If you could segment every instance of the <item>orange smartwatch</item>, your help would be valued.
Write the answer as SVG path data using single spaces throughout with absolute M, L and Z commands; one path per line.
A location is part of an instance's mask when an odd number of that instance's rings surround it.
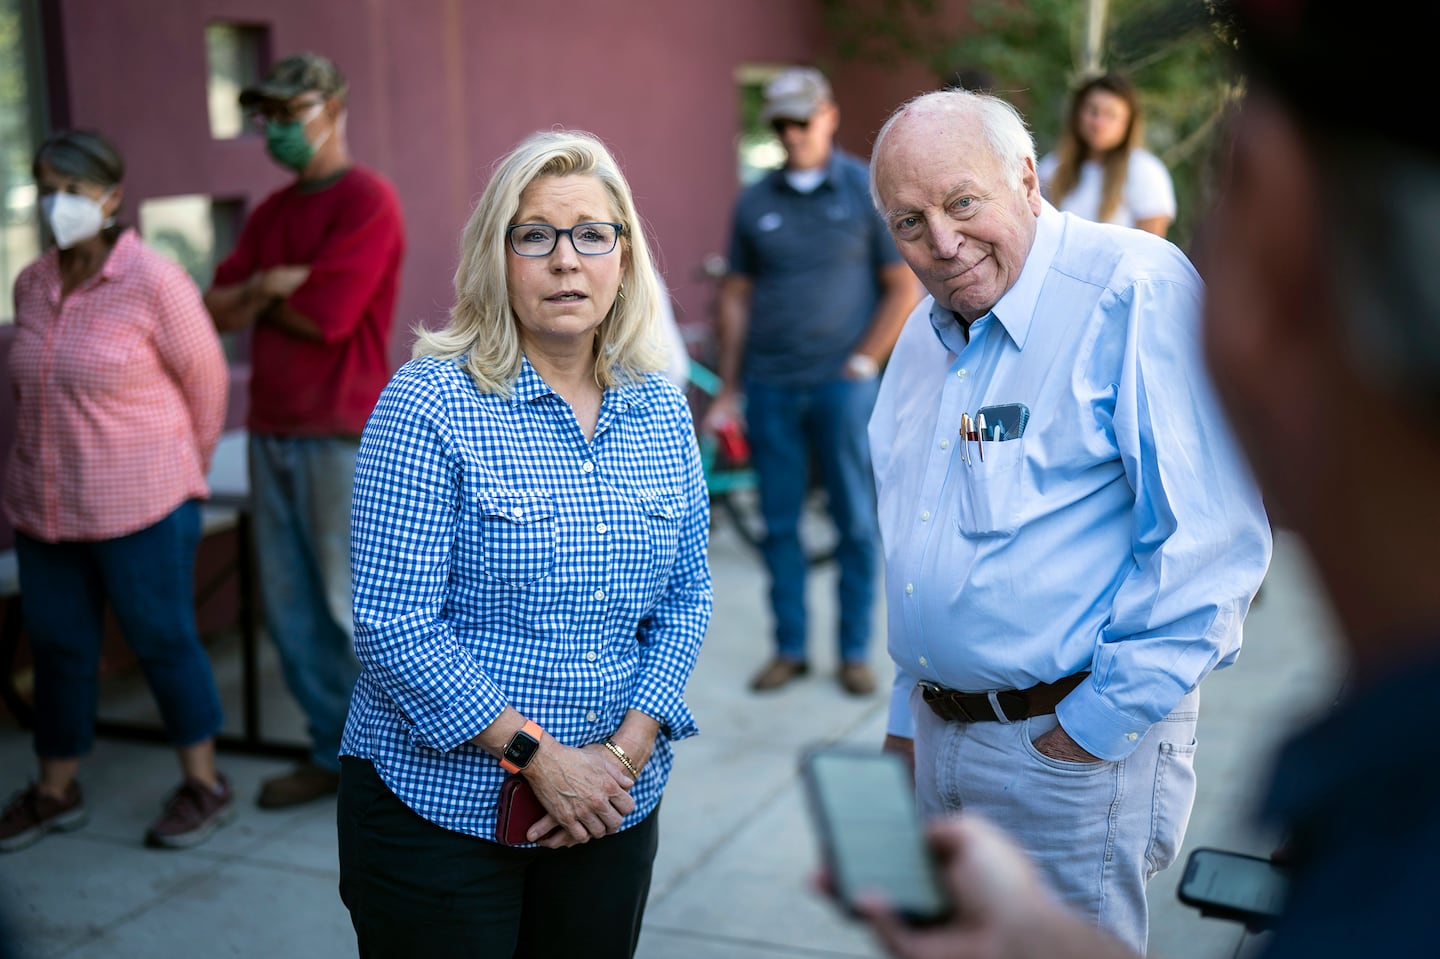
M 518 774 L 532 761 L 543 736 L 543 731 L 539 725 L 531 720 L 527 720 L 519 731 L 514 734 L 507 745 L 500 759 L 501 766 L 510 774 Z

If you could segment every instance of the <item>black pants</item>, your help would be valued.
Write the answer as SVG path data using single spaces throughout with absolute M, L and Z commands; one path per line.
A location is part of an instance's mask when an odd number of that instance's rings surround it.
M 362 959 L 423 956 L 435 959 L 541 959 L 578 955 L 591 959 L 630 959 L 637 945 L 658 843 L 658 808 L 641 823 L 617 834 L 566 849 L 514 848 L 442 828 L 417 815 L 388 789 L 369 761 L 342 756 L 338 806 L 340 896 L 350 911 Z

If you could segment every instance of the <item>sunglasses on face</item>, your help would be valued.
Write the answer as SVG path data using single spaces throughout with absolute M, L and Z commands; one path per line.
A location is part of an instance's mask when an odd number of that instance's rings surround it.
M 798 129 L 803 132 L 809 128 L 810 124 L 810 119 L 778 118 L 771 122 L 771 127 L 777 136 L 783 137 L 789 128 L 793 127 Z

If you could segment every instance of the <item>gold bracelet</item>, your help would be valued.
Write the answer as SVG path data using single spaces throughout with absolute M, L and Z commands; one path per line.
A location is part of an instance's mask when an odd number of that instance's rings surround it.
M 639 771 L 623 749 L 616 744 L 612 740 L 606 739 L 603 744 L 622 764 L 637 780 L 640 775 Z

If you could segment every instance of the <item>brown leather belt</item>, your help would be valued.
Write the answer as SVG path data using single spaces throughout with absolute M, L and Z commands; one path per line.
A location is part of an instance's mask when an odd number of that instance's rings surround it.
M 985 693 L 964 693 L 924 681 L 918 683 L 925 701 L 936 715 L 947 722 L 962 722 L 1015 721 L 1034 716 L 1053 714 L 1058 703 L 1089 675 L 1088 671 L 1066 677 L 1052 684 L 1041 683 L 1024 690 L 1002 690 Z

